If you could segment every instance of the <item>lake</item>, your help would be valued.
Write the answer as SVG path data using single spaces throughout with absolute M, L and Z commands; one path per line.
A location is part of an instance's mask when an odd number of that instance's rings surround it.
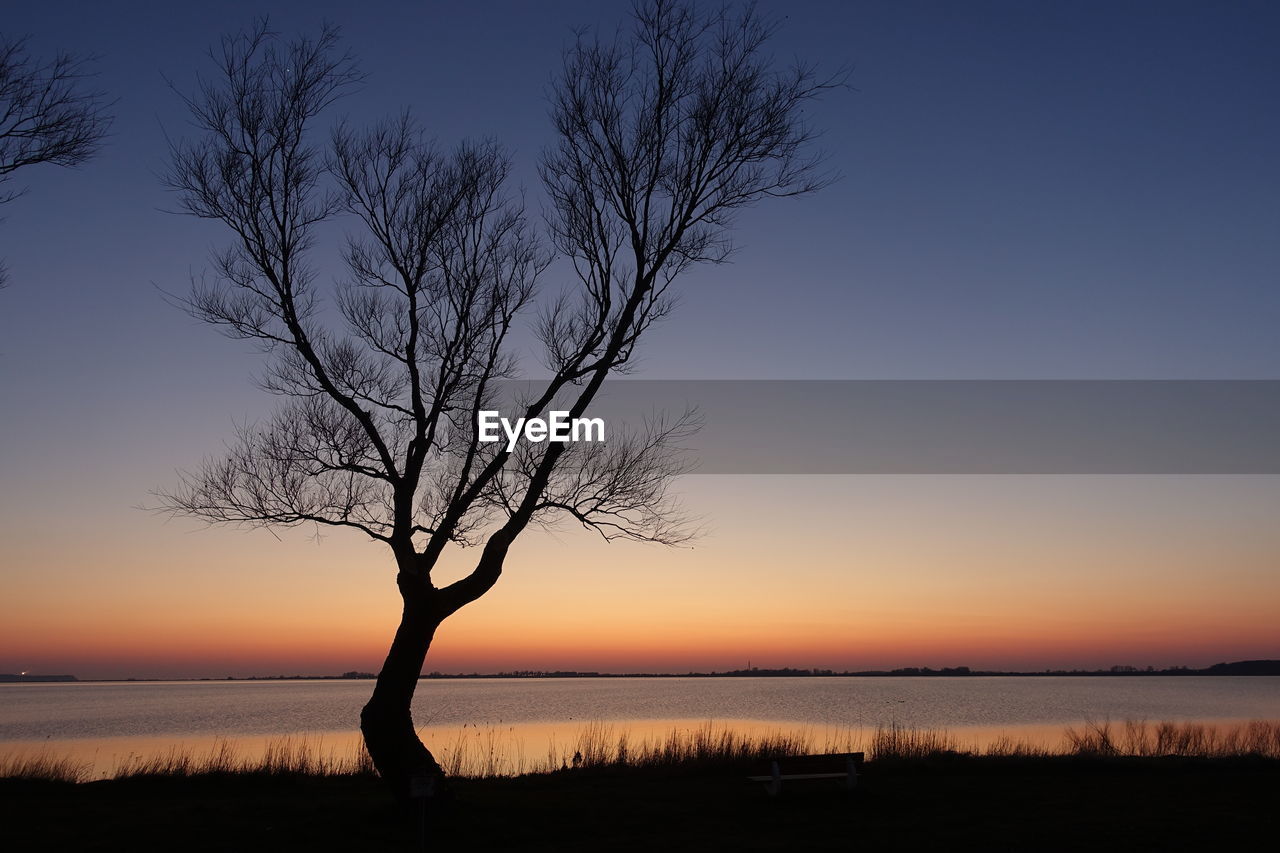
M 1047 745 L 1059 743 L 1064 727 L 1091 721 L 1231 721 L 1280 718 L 1280 677 L 1045 677 L 881 678 L 620 678 L 424 680 L 414 702 L 414 716 L 429 747 L 438 752 L 474 748 L 502 749 L 504 766 L 515 771 L 568 752 L 585 725 L 603 722 L 636 738 L 659 737 L 675 728 L 692 728 L 712 721 L 745 730 L 806 730 L 821 739 L 826 732 L 867 733 L 888 725 L 948 730 L 965 743 L 980 744 L 1007 735 Z M 358 715 L 373 686 L 371 681 L 294 680 L 282 681 L 0 684 L 0 755 L 46 749 L 91 763 L 95 774 L 108 773 L 127 757 L 178 747 L 200 750 L 225 737 L 250 754 L 280 736 L 305 736 L 336 750 L 355 749 Z

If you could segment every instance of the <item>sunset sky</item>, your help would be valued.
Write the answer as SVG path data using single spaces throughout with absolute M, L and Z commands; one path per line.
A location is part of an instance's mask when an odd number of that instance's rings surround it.
M 842 180 L 815 197 L 767 203 L 741 217 L 734 264 L 693 270 L 680 282 L 680 309 L 647 339 L 638 377 L 676 379 L 1280 379 L 1280 8 L 1271 3 L 814 2 L 761 2 L 762 11 L 784 17 L 775 55 L 851 69 L 851 91 L 835 92 L 808 111 Z M 30 34 L 31 52 L 96 54 L 97 85 L 118 99 L 112 136 L 98 159 L 75 172 L 39 166 L 14 176 L 30 193 L 2 210 L 0 249 L 11 275 L 0 309 L 0 672 L 72 673 L 87 678 L 323 673 L 378 669 L 400 609 L 389 553 L 352 535 L 212 529 L 138 508 L 275 403 L 252 384 L 261 358 L 167 305 L 160 289 L 181 292 L 227 235 L 213 224 L 166 213 L 176 202 L 160 185 L 169 137 L 189 133 L 179 97 L 207 67 L 206 48 L 265 12 L 284 35 L 334 22 L 368 74 L 367 87 L 333 111 L 360 121 L 409 107 L 442 143 L 490 135 L 510 147 L 532 209 L 541 203 L 536 156 L 552 139 L 544 92 L 574 26 L 611 30 L 626 18 L 626 2 L 408 2 L 21 4 L 5 11 L 5 34 Z M 1280 656 L 1280 476 L 785 476 L 705 475 L 684 477 L 677 489 L 708 531 L 691 549 L 602 543 L 580 532 L 525 533 L 496 589 L 443 626 L 425 668 L 449 672 L 536 669 L 675 671 L 781 666 L 856 669 L 916 666 L 1026 669 L 1188 665 Z M 326 279 L 336 275 L 340 222 L 316 256 Z M 475 552 L 453 551 L 441 580 L 467 570 Z

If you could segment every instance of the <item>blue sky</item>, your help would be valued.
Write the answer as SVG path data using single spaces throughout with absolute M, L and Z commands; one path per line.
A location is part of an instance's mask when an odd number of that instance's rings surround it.
M 1280 7 L 1272 3 L 1088 2 L 813 2 L 761 2 L 761 10 L 782 19 L 775 53 L 850 71 L 851 90 L 834 92 L 809 111 L 841 180 L 816 197 L 768 204 L 741 216 L 734 263 L 687 274 L 680 309 L 649 339 L 642 362 L 644 378 L 1280 378 L 1280 51 Z M 535 169 L 538 152 L 551 141 L 544 91 L 575 25 L 611 31 L 626 17 L 626 2 L 74 3 L 17 4 L 5 11 L 5 33 L 30 35 L 32 52 L 96 54 L 97 84 L 118 99 L 113 135 L 99 158 L 77 171 L 35 168 L 16 176 L 31 192 L 5 209 L 0 242 L 12 283 L 0 296 L 0 461 L 5 539 L 56 535 L 67 518 L 85 539 L 124 529 L 151 536 L 154 519 L 132 509 L 180 468 L 219 448 L 233 421 L 260 416 L 272 403 L 249 382 L 260 361 L 166 304 L 158 288 L 181 292 L 225 235 L 211 224 L 165 213 L 174 203 L 160 185 L 168 135 L 187 131 L 181 104 L 167 81 L 187 91 L 216 39 L 266 13 L 285 35 L 334 21 L 369 75 L 366 88 L 334 110 L 359 121 L 409 107 L 444 145 L 466 136 L 493 136 L 511 148 L 532 209 L 541 204 Z M 341 222 L 319 258 L 332 262 Z
M 1274 48 L 1279 12 L 1270 4 L 1092 3 L 802 3 L 761 5 L 783 19 L 776 54 L 799 57 L 828 69 L 851 65 L 854 91 L 835 93 L 810 111 L 843 181 L 816 198 L 764 207 L 743 217 L 736 263 L 691 275 L 682 311 L 654 339 L 646 356 L 650 375 L 830 378 L 963 377 L 1183 378 L 1276 376 L 1278 350 L 1280 190 L 1280 69 Z M 367 88 L 338 111 L 370 118 L 408 105 L 444 144 L 468 136 L 494 136 L 514 149 L 518 173 L 536 206 L 535 157 L 549 140 L 543 92 L 571 26 L 616 27 L 626 3 L 433 3 L 28 4 L 7 13 L 7 31 L 31 33 L 33 49 L 98 53 L 101 86 L 120 98 L 114 137 L 100 159 L 78 172 L 36 171 L 21 176 L 32 192 L 8 208 L 1 236 L 16 280 L 5 304 L 6 369 L 17 368 L 23 352 L 70 372 L 83 351 L 115 376 L 165 353 L 162 375 L 186 373 L 213 347 L 226 359 L 231 350 L 208 338 L 194 343 L 186 320 L 163 305 L 151 283 L 179 290 L 221 235 L 202 224 L 162 213 L 171 202 L 154 177 L 164 165 L 164 131 L 181 136 L 185 117 L 165 78 L 186 89 L 214 39 L 268 11 L 279 31 L 314 30 L 322 19 L 339 23 L 370 76 Z

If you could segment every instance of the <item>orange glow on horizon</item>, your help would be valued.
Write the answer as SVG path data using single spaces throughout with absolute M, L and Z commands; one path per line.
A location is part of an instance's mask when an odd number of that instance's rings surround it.
M 1201 483 L 1151 492 L 1150 484 L 1109 481 L 1103 494 L 1073 482 L 1006 479 L 814 478 L 690 478 L 690 488 L 719 528 L 690 550 L 603 543 L 581 534 L 531 535 L 518 542 L 497 587 L 442 625 L 424 669 L 428 672 L 543 670 L 674 672 L 780 667 L 850 670 L 914 666 L 1036 670 L 1128 666 L 1204 666 L 1223 660 L 1280 657 L 1273 619 L 1280 588 L 1273 555 L 1280 553 L 1280 526 L 1259 510 L 1261 484 L 1246 481 L 1233 505 L 1208 513 Z M 68 672 L 83 677 L 327 674 L 379 668 L 400 612 L 388 557 L 369 543 L 334 536 L 319 547 L 302 539 L 218 530 L 192 533 L 169 526 L 137 534 L 108 530 L 92 547 L 35 536 L 10 541 L 0 640 L 0 671 Z M 454 552 L 440 570 L 441 584 L 467 570 L 474 553 Z M 1215 482 L 1214 499 L 1224 502 L 1225 486 Z

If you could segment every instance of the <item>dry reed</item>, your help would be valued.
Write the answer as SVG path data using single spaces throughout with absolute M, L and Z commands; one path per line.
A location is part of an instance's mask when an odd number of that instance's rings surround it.
M 1234 724 L 1209 724 L 1194 722 L 1091 722 L 1065 730 L 1063 743 L 1056 749 L 1003 737 L 974 749 L 961 749 L 956 738 L 945 730 L 915 729 L 894 725 L 876 729 L 866 744 L 861 731 L 831 730 L 820 738 L 806 728 L 747 733 L 709 722 L 693 729 L 673 729 L 663 735 L 639 738 L 610 722 L 595 722 L 585 725 L 568 748 L 550 744 L 545 755 L 530 761 L 514 728 L 465 726 L 451 743 L 433 746 L 447 774 L 457 777 L 482 778 L 571 769 L 611 768 L 666 769 L 681 767 L 738 767 L 755 761 L 816 753 L 868 752 L 872 761 L 921 759 L 941 754 L 1047 758 L 1056 756 L 1129 757 L 1177 756 L 1207 758 L 1259 757 L 1280 760 L 1280 721 L 1252 721 Z M 243 757 L 230 740 L 219 740 L 205 753 L 176 746 L 160 754 L 123 756 L 108 776 L 115 779 L 250 774 L 277 776 L 336 776 L 373 775 L 374 769 L 362 745 L 340 751 L 308 737 L 284 737 L 269 741 L 259 755 Z M 90 780 L 90 765 L 45 749 L 0 756 L 0 778 L 72 783 Z
M 341 754 L 332 748 L 326 749 L 322 741 L 300 736 L 285 736 L 267 741 L 260 755 L 253 757 L 242 757 L 231 740 L 219 739 L 208 752 L 200 753 L 174 746 L 162 753 L 148 755 L 128 754 L 117 762 L 111 777 L 118 779 L 161 776 L 182 777 L 233 774 L 247 774 L 281 776 L 347 776 L 373 773 L 372 764 L 362 745 Z
M 89 764 L 64 756 L 56 755 L 46 748 L 31 753 L 21 752 L 0 756 L 0 779 L 8 779 L 65 783 L 75 783 L 89 780 Z
M 1280 721 L 1255 720 L 1236 724 L 1208 724 L 1196 722 L 1167 722 L 1127 721 L 1116 726 L 1109 722 L 1089 722 L 1080 728 L 1068 728 L 1065 733 L 1064 751 L 1070 754 L 1092 756 L 1172 756 L 1214 758 L 1253 756 L 1280 759 Z

